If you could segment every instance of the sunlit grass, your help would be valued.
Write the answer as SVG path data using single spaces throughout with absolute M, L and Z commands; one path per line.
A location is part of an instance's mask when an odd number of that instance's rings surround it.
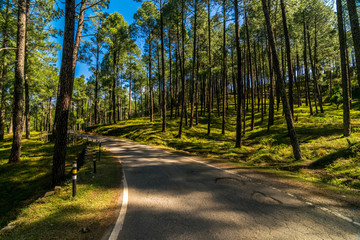
M 39 141 L 39 134 L 35 132 L 31 133 L 32 138 L 29 140 L 23 138 L 22 152 L 21 157 L 21 162 L 16 164 L 8 164 L 8 159 L 10 155 L 12 139 L 12 135 L 7 135 L 4 141 L 0 145 L 0 228 L 16 217 L 22 207 L 26 206 L 50 189 L 53 151 L 53 143 Z M 76 160 L 83 147 L 84 142 L 78 142 L 75 146 L 69 145 L 67 152 L 66 174 L 70 171 L 70 165 L 73 160 Z
M 90 161 L 83 165 L 78 174 L 78 194 L 74 199 L 72 196 L 72 186 L 69 181 L 63 186 L 59 195 L 53 195 L 37 199 L 34 203 L 23 209 L 17 219 L 11 223 L 13 229 L 0 236 L 1 239 L 97 239 L 101 239 L 106 231 L 110 228 L 116 219 L 118 211 L 118 198 L 120 190 L 121 174 L 121 170 L 119 162 L 106 152 L 102 152 L 102 156 L 101 161 L 97 163 L 97 174 L 92 174 L 92 162 Z

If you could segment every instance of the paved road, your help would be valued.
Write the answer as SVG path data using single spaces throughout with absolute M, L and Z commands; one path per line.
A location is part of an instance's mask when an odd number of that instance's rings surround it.
M 199 162 L 188 157 L 175 154 L 159 149 L 123 140 L 107 137 L 89 136 L 89 139 L 101 140 L 103 145 L 122 161 L 128 186 L 128 205 L 124 223 L 117 239 L 206 239 L 312 239 L 360 239 L 359 210 L 343 208 L 328 199 L 314 198 L 312 203 L 293 195 L 299 190 L 283 187 L 278 187 L 274 181 L 265 177 L 259 181 L 248 176 L 236 173 L 236 169 L 225 170 Z

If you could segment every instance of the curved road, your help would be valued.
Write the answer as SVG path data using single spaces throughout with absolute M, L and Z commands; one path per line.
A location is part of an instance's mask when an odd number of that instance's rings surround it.
M 238 169 L 225 169 L 221 166 L 207 164 L 191 158 L 152 147 L 124 140 L 108 137 L 86 135 L 91 140 L 98 140 L 122 162 L 128 186 L 128 202 L 126 214 L 122 205 L 122 213 L 125 218 L 123 225 L 117 227 L 121 229 L 117 239 L 207 239 L 312 239 L 360 239 L 360 215 L 358 209 L 345 207 L 330 199 L 303 194 L 300 190 L 277 182 L 273 179 L 264 177 L 260 178 L 252 177 Z

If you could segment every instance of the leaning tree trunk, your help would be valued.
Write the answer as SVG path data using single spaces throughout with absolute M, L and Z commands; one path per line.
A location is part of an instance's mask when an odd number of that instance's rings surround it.
M 344 128 L 343 131 L 345 138 L 351 135 L 350 111 L 349 85 L 348 76 L 348 70 L 346 60 L 346 38 L 344 30 L 343 15 L 342 5 L 342 1 L 340 0 L 336 0 L 337 6 L 338 29 L 340 46 L 341 68 L 342 79 L 343 97 L 343 124 Z
M 294 156 L 296 160 L 300 160 L 302 157 L 299 143 L 295 129 L 291 111 L 287 97 L 284 81 L 281 71 L 277 51 L 274 35 L 271 24 L 268 6 L 267 5 L 266 0 L 262 0 L 263 10 L 265 16 L 267 31 L 269 42 L 272 52 L 275 73 L 276 73 L 279 86 L 280 93 L 283 105 L 283 109 L 285 114 L 285 117 L 287 124 L 288 131 L 293 149 Z
M 354 44 L 355 54 L 356 65 L 357 73 L 357 78 L 359 86 L 360 86 L 360 33 L 359 20 L 357 12 L 357 7 L 355 1 L 356 0 L 347 0 L 348 9 L 351 27 L 352 36 Z
M 75 31 L 75 0 L 66 0 L 65 5 L 65 25 L 63 45 L 62 61 L 60 71 L 59 81 L 60 87 L 59 95 L 57 100 L 56 111 L 57 114 L 56 119 L 56 137 L 54 151 L 52 173 L 52 185 L 55 186 L 60 184 L 64 180 L 65 172 L 65 163 L 66 151 L 67 133 L 69 112 L 70 110 L 74 76 L 73 67 L 74 39 Z
M 13 107 L 13 140 L 9 163 L 15 163 L 20 161 L 21 148 L 22 144 L 23 115 L 24 99 L 24 93 L 23 89 L 24 79 L 25 54 L 26 36 L 26 22 L 27 0 L 18 0 L 18 23 L 17 44 L 15 70 L 14 94 Z

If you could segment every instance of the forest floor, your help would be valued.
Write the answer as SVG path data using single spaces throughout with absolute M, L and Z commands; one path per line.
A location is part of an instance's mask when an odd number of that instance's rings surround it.
M 75 239 L 86 238 L 89 231 L 94 239 L 101 239 L 106 231 L 111 227 L 117 217 L 118 199 L 120 193 L 121 167 L 118 161 L 104 150 L 101 155 L 101 160 L 97 165 L 97 174 L 92 174 L 92 161 L 86 161 L 79 171 L 78 176 L 77 196 L 73 199 L 70 170 L 72 161 L 76 160 L 86 145 L 84 140 L 76 141 L 68 144 L 66 170 L 69 178 L 61 188 L 60 193 L 56 194 L 50 190 L 53 143 L 39 141 L 39 133 L 32 133 L 32 140 L 23 140 L 22 163 L 11 165 L 6 164 L 11 146 L 11 136 L 8 136 L 0 148 L 0 204 L 1 228 L 11 221 L 8 226 L 0 232 L 0 239 Z M 97 144 L 88 146 L 92 149 L 97 150 Z
M 232 162 L 243 168 L 252 168 L 279 176 L 299 179 L 325 187 L 332 188 L 342 191 L 358 194 L 360 190 L 360 107 L 359 101 L 353 101 L 351 114 L 352 128 L 352 136 L 345 139 L 342 135 L 342 109 L 325 102 L 324 112 L 310 116 L 309 109 L 305 104 L 301 107 L 295 106 L 294 116 L 296 128 L 301 145 L 301 150 L 304 157 L 300 162 L 294 159 L 285 121 L 281 111 L 275 111 L 275 124 L 267 132 L 267 112 L 264 116 L 264 120 L 260 121 L 261 113 L 256 111 L 254 130 L 250 130 L 251 115 L 247 113 L 246 120 L 247 126 L 243 141 L 243 147 L 239 149 L 235 148 L 235 142 L 236 116 L 233 105 L 229 105 L 228 116 L 233 116 L 226 119 L 226 135 L 221 135 L 221 117 L 216 108 L 213 114 L 211 136 L 207 136 L 207 116 L 199 116 L 199 124 L 191 128 L 184 126 L 183 135 L 179 140 L 178 135 L 179 118 L 170 119 L 168 114 L 166 134 L 161 132 L 162 128 L 160 116 L 155 116 L 153 124 L 148 117 L 140 117 L 129 120 L 121 121 L 116 124 L 102 125 L 90 127 L 86 130 L 92 133 L 123 138 L 146 144 L 158 146 L 185 151 L 198 156 L 224 161 Z
M 40 136 L 38 132 L 31 132 L 31 139 L 27 140 L 23 135 L 23 140 L 21 162 L 17 164 L 8 164 L 8 159 L 10 155 L 12 140 L 12 135 L 7 135 L 0 145 L 0 228 L 4 227 L 8 221 L 13 219 L 18 215 L 22 208 L 38 198 L 50 189 L 51 181 L 51 175 L 53 151 L 53 143 L 42 141 L 40 141 Z M 66 172 L 68 173 L 71 168 L 71 161 L 77 157 L 84 147 L 85 142 L 78 142 L 77 144 L 69 146 L 67 153 L 67 157 Z

